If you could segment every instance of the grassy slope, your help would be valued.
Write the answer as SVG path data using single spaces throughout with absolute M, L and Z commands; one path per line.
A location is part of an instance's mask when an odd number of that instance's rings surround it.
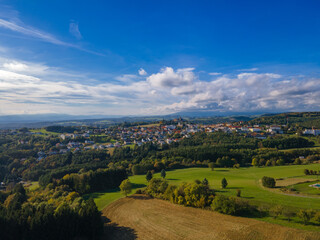
M 41 128 L 43 129 L 33 129 L 29 131 L 32 132 L 40 132 L 44 134 L 45 135 L 53 135 L 57 136 L 62 134 L 60 133 L 52 132 L 46 131 L 48 130 Z
M 282 194 L 277 190 L 276 191 L 267 189 L 261 187 L 259 181 L 264 176 L 268 176 L 278 178 L 290 177 L 309 178 L 309 176 L 304 176 L 302 170 L 306 168 L 316 170 L 320 170 L 320 164 L 315 164 L 311 165 L 299 165 L 257 168 L 223 169 L 216 169 L 213 171 L 207 168 L 195 168 L 183 169 L 171 171 L 167 171 L 167 179 L 170 183 L 177 184 L 183 182 L 193 181 L 196 179 L 202 179 L 207 178 L 211 187 L 219 190 L 221 194 L 231 195 L 236 196 L 236 189 L 241 189 L 241 196 L 251 201 L 259 203 L 278 204 L 295 208 L 307 208 L 320 209 L 320 199 L 316 199 L 304 197 L 290 196 Z M 90 194 L 85 197 L 93 197 L 99 209 L 102 209 L 115 200 L 122 197 L 122 195 L 118 190 L 109 191 Z M 139 175 L 130 177 L 131 182 L 134 184 L 133 191 L 146 185 L 147 183 L 144 175 Z M 220 184 L 222 177 L 225 177 L 229 183 L 227 189 L 223 190 L 220 189 L 221 184 Z M 160 177 L 159 172 L 153 177 Z

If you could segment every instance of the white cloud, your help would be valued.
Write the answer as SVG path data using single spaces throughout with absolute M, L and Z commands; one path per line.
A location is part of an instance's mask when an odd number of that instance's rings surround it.
M 77 23 L 73 21 L 71 21 L 69 25 L 69 30 L 70 34 L 72 34 L 75 38 L 79 40 L 82 39 L 82 35 L 79 30 L 79 26 L 78 23 Z
M 153 74 L 147 78 L 147 80 L 152 86 L 157 87 L 175 87 L 192 84 L 192 83 L 195 79 L 195 76 L 193 72 L 194 68 L 190 68 L 178 69 L 175 72 L 174 69 L 170 67 L 166 67 L 166 68 L 161 69 L 160 73 Z
M 20 60 L 0 58 L 0 102 L 2 114 L 27 112 L 32 113 L 42 113 L 46 111 L 76 114 L 121 114 L 125 115 L 134 114 L 163 114 L 180 111 L 193 110 L 235 112 L 305 110 L 320 109 L 320 90 L 319 79 L 287 77 L 272 73 L 240 73 L 236 75 L 222 75 L 209 82 L 198 79 L 195 75 L 193 68 L 175 69 L 169 67 L 162 69 L 148 77 L 143 77 L 132 74 L 121 75 L 113 78 L 121 82 L 104 82 L 97 79 L 93 81 L 87 74 L 77 73 L 70 73 L 66 70 L 54 68 L 42 63 L 25 62 Z
M 217 76 L 223 74 L 219 72 L 212 72 L 208 74 L 212 76 Z
M 2 28 L 10 30 L 39 40 L 53 44 L 62 46 L 74 48 L 85 52 L 97 55 L 104 56 L 103 54 L 89 50 L 85 49 L 78 45 L 70 43 L 60 40 L 56 37 L 51 34 L 48 33 L 27 25 L 23 23 L 18 19 L 11 19 L 7 20 L 3 19 L 0 18 L 0 28 Z M 75 28 L 74 31 L 76 31 Z
M 236 71 L 247 72 L 253 72 L 259 70 L 258 68 L 251 68 L 247 69 L 240 69 Z
M 140 76 L 144 76 L 148 74 L 147 73 L 143 68 L 140 68 L 138 71 L 138 72 Z

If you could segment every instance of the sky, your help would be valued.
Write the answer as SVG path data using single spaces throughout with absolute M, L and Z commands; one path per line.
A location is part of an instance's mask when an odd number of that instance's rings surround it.
M 160 115 L 178 112 L 198 111 L 217 113 L 259 113 L 298 111 L 320 111 L 320 1 L 316 0 L 249 1 L 227 0 L 170 1 L 144 0 L 90 1 L 34 0 L 30 1 L 14 0 L 0 0 L 0 115 L 53 113 L 79 115 Z

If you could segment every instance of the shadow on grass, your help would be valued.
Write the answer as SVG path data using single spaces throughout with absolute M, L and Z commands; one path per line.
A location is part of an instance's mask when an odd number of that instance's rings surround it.
M 242 197 L 240 198 L 249 199 L 254 199 L 254 197 Z
M 137 239 L 137 235 L 134 229 L 127 227 L 117 225 L 119 224 L 113 223 L 110 220 L 104 216 L 102 216 L 102 219 L 104 223 L 104 234 L 102 239 L 118 240 L 119 239 L 133 240 Z
M 172 180 L 172 181 L 176 180 L 180 180 L 181 179 L 172 178 L 168 178 L 165 180 Z
M 213 171 L 220 172 L 229 172 L 231 170 L 221 169 L 216 169 Z
M 146 187 L 146 185 L 144 184 L 140 184 L 132 183 L 132 189 L 141 188 Z
M 215 192 L 220 193 L 224 193 L 229 191 L 218 189 L 214 189 Z
M 243 189 L 243 187 L 228 187 L 225 189 Z
M 115 189 L 111 189 L 103 191 L 96 192 L 87 194 L 86 194 L 82 197 L 86 200 L 87 200 L 91 198 L 97 198 L 107 193 L 111 193 L 118 192 L 121 190 L 118 188 L 113 188 Z

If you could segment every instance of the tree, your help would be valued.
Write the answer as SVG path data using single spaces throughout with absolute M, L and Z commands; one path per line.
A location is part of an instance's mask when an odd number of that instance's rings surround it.
M 208 165 L 208 167 L 212 170 L 210 171 L 214 171 L 214 163 L 213 162 L 209 162 Z
M 224 177 L 221 182 L 221 185 L 223 189 L 227 187 L 228 183 L 226 179 Z
M 283 211 L 283 207 L 279 205 L 277 205 L 273 207 L 270 211 L 275 219 L 276 218 L 278 218 L 281 214 L 282 216 Z
M 286 218 L 287 218 L 288 221 L 291 221 L 291 217 L 292 218 L 297 214 L 291 210 L 286 208 L 286 209 L 283 210 L 282 215 Z
M 308 169 L 304 169 L 304 174 L 306 175 L 310 175 L 310 173 Z
M 252 166 L 259 166 L 259 163 L 257 158 L 253 158 L 252 161 Z
M 164 178 L 166 177 L 166 172 L 163 168 L 161 171 L 161 177 Z
M 131 194 L 132 189 L 132 185 L 129 179 L 126 179 L 122 181 L 120 185 L 120 187 L 121 191 L 125 194 L 126 197 L 130 192 Z
M 234 200 L 230 198 L 223 195 L 216 195 L 212 203 L 211 208 L 215 211 L 217 211 L 221 213 L 232 215 L 236 213 L 236 205 Z
M 13 193 L 18 193 L 18 192 L 22 194 L 23 195 L 27 194 L 26 193 L 26 192 L 22 184 L 21 183 L 17 183 L 19 184 L 16 184 L 13 190 Z
M 207 179 L 205 177 L 202 182 L 202 183 L 204 186 L 208 186 L 209 184 Z
M 152 175 L 151 171 L 148 171 L 146 175 L 146 179 L 148 182 L 152 179 L 153 175 Z
M 318 223 L 320 223 L 320 212 L 319 211 L 315 213 L 313 220 Z
M 313 217 L 314 213 L 312 210 L 308 210 L 302 209 L 298 212 L 298 217 L 299 217 L 304 221 L 302 222 L 306 225 L 308 222 L 309 224 L 310 219 Z
M 275 179 L 271 177 L 264 176 L 262 179 L 262 184 L 264 187 L 273 188 L 275 187 L 276 183 Z
M 133 175 L 138 175 L 142 173 L 143 171 L 140 165 L 133 165 L 132 170 Z

